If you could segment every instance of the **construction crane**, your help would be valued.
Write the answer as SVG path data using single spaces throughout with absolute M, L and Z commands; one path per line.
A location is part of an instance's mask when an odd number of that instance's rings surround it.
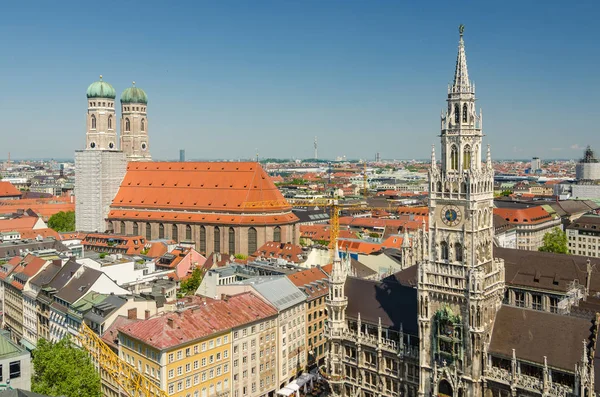
M 290 206 L 303 207 L 325 207 L 330 209 L 330 241 L 333 247 L 339 236 L 339 232 L 340 228 L 339 223 L 339 218 L 341 210 L 345 209 L 366 210 L 364 211 L 382 210 L 378 208 L 360 205 L 348 207 L 341 206 L 337 198 L 332 198 L 322 197 L 324 198 L 304 199 L 296 199 L 292 198 L 287 200 L 273 200 L 250 202 L 245 202 L 243 206 L 244 208 L 258 210 L 256 209 L 269 210 L 282 209 Z M 333 255 L 334 251 L 332 248 L 331 255 Z
M 123 393 L 130 397 L 168 397 L 168 394 L 149 378 L 144 375 L 122 359 L 91 329 L 84 323 L 82 323 L 77 337 L 83 347 L 89 354 L 94 362 L 98 364 L 99 368 L 107 373 L 111 379 L 117 383 Z

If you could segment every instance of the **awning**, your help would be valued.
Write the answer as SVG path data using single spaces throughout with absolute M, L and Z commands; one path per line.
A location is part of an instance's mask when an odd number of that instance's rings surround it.
M 281 395 L 287 397 L 289 397 L 291 394 L 295 393 L 295 390 L 290 389 L 286 387 L 283 388 L 279 390 L 278 390 L 276 394 Z
M 23 338 L 20 340 L 20 344 L 26 348 L 27 350 L 32 351 L 36 349 L 36 346 L 32 344 L 32 343 L 28 341 L 24 338 Z

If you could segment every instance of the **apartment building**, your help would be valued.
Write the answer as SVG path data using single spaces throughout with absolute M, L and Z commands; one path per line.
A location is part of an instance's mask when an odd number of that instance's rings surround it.
M 248 396 L 253 397 L 270 395 L 276 390 L 277 366 L 277 312 L 274 307 L 270 316 L 264 316 L 251 323 L 243 324 L 232 329 L 233 340 L 232 345 L 232 381 L 233 397 L 239 397 Z M 230 299 L 224 295 L 223 300 Z
M 217 293 L 231 295 L 243 292 L 253 292 L 276 308 L 278 312 L 278 353 L 277 358 L 279 362 L 277 380 L 279 387 L 283 387 L 305 370 L 307 365 L 306 332 L 306 295 L 285 276 L 259 276 L 232 284 L 217 286 Z
M 28 284 L 29 279 L 33 277 L 45 267 L 49 262 L 30 254 L 23 258 L 19 257 L 13 258 L 9 263 L 14 267 L 10 269 L 10 274 L 6 274 L 2 281 L 4 285 L 4 299 L 5 303 L 4 320 L 5 326 L 10 330 L 12 339 L 15 341 L 21 342 L 24 336 L 24 330 L 27 329 L 28 334 L 37 328 L 37 320 L 34 306 L 32 310 L 29 297 L 26 305 L 25 301 L 23 291 Z M 3 266 L 3 270 L 9 268 Z
M 543 244 L 543 238 L 545 234 L 551 231 L 555 227 L 561 227 L 561 220 L 559 216 L 555 214 L 551 214 L 540 206 L 536 206 L 525 208 L 494 208 L 494 214 L 500 216 L 508 222 L 516 226 L 517 242 L 517 249 L 537 251 Z
M 232 382 L 232 348 L 232 338 L 234 330 L 239 333 L 234 346 L 238 346 L 237 360 L 248 355 L 242 354 L 243 344 L 257 339 L 248 335 L 249 329 L 258 326 L 258 338 L 257 353 L 261 335 L 266 338 L 267 330 L 264 325 L 261 333 L 259 324 L 268 322 L 271 330 L 271 320 L 275 320 L 277 310 L 259 297 L 249 293 L 243 293 L 218 300 L 196 297 L 180 301 L 177 311 L 122 326 L 118 331 L 120 357 L 154 380 L 156 384 L 172 396 L 181 397 L 191 396 L 198 397 L 227 396 L 234 395 L 243 396 L 243 385 L 252 385 L 251 380 L 260 382 L 261 378 L 257 371 L 251 378 L 252 359 L 246 364 L 248 369 L 238 362 L 241 371 L 249 371 L 248 382 L 238 378 L 238 382 Z M 246 345 L 247 352 L 251 353 L 252 345 Z M 267 344 L 265 339 L 264 346 L 271 349 L 272 343 Z M 259 359 L 254 367 L 260 368 Z M 242 335 L 246 328 L 246 338 Z
M 306 332 L 305 330 L 307 353 L 307 365 L 311 366 L 323 364 L 326 353 L 326 337 L 324 333 L 325 325 L 327 317 L 325 301 L 329 291 L 328 274 L 319 267 L 318 267 L 291 274 L 287 276 L 293 284 L 297 286 L 306 296 L 306 301 L 305 305 L 306 309 Z
M 584 215 L 571 223 L 566 229 L 569 253 L 576 255 L 580 255 L 592 257 L 600 257 L 600 216 L 596 215 Z

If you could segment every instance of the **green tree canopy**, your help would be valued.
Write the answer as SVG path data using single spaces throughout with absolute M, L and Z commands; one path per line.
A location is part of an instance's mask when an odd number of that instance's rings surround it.
M 200 285 L 202 279 L 203 273 L 200 268 L 195 268 L 193 271 L 191 276 L 185 280 L 181 282 L 180 289 L 180 295 L 194 294 Z
M 48 226 L 54 230 L 58 232 L 70 232 L 75 230 L 75 212 L 73 211 L 63 212 L 65 211 L 61 211 L 53 215 L 52 215 L 48 221 Z
M 566 233 L 558 227 L 554 227 L 552 231 L 546 233 L 543 238 L 543 245 L 539 249 L 539 251 L 548 252 L 567 254 L 568 250 L 567 238 Z
M 32 392 L 51 396 L 82 397 L 101 397 L 101 380 L 88 355 L 85 351 L 73 346 L 69 336 L 56 343 L 52 343 L 44 339 L 40 339 L 33 357 L 34 373 L 32 377 Z

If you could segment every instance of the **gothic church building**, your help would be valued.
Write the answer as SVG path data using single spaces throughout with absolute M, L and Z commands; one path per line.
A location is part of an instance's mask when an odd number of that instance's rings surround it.
M 423 229 L 418 236 L 428 248 L 418 264 L 378 282 L 348 276 L 348 265 L 336 258 L 332 269 L 327 307 L 329 319 L 327 324 L 328 350 L 325 373 L 334 396 L 354 397 L 447 396 L 471 397 L 540 396 L 595 396 L 595 374 L 600 362 L 596 353 L 597 313 L 600 309 L 600 277 L 587 258 L 503 249 L 494 256 L 493 197 L 493 171 L 490 148 L 483 152 L 482 115 L 476 109 L 475 87 L 469 79 L 461 24 L 454 80 L 448 90 L 447 107 L 441 118 L 441 147 L 439 164 L 433 148 L 429 173 L 429 230 Z M 582 301 L 572 300 L 574 287 Z M 586 285 L 576 285 L 578 280 L 586 280 Z

